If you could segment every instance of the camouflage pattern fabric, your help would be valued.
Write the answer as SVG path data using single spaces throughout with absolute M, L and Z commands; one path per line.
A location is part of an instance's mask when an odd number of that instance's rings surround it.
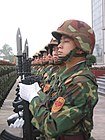
M 34 98 L 31 102 L 30 106 L 30 110 L 33 116 L 32 123 L 35 127 L 39 129 L 46 137 L 46 139 L 51 139 L 55 138 L 60 135 L 73 135 L 83 133 L 89 134 L 93 128 L 93 118 L 92 120 L 94 106 L 95 106 L 98 100 L 97 86 L 96 81 L 94 76 L 85 65 L 85 62 L 82 62 L 70 69 L 68 69 L 62 72 L 56 82 L 57 84 L 56 88 L 56 93 L 55 95 L 51 97 L 52 103 L 48 108 L 48 105 L 47 107 L 45 102 L 42 102 L 41 98 L 39 97 Z
M 51 96 L 53 85 L 56 77 L 54 76 L 58 75 L 58 74 L 60 68 L 61 73 L 64 69 L 64 67 L 61 68 L 60 65 L 54 65 L 51 67 L 48 66 L 48 68 L 46 68 L 46 71 L 43 76 L 43 79 L 44 83 L 43 81 L 43 86 L 41 90 L 39 91 L 39 95 L 42 101 L 43 99 L 44 103 L 45 101 L 47 106 L 49 105 L 49 100 Z

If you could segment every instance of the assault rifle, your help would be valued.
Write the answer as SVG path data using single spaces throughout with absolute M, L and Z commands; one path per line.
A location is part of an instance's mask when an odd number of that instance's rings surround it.
M 18 30 L 17 35 L 17 49 L 18 65 L 18 72 L 21 77 L 21 82 L 25 84 L 33 84 L 35 82 L 39 82 L 39 80 L 42 80 L 37 77 L 31 76 L 31 61 L 34 59 L 28 58 L 28 56 L 29 52 L 27 51 L 29 51 L 28 46 L 27 40 L 26 38 L 23 54 L 22 51 L 22 39 L 19 28 Z M 23 140 L 35 140 L 37 139 L 35 138 L 40 139 L 40 133 L 37 129 L 32 126 L 31 122 L 32 116 L 29 110 L 29 103 L 27 101 L 23 100 L 23 117 L 24 121 L 23 130 Z
M 21 77 L 21 81 L 19 81 L 25 84 L 31 84 L 35 82 L 40 82 L 42 79 L 42 77 L 36 76 L 31 75 L 31 63 L 32 59 L 30 58 L 28 58 L 28 45 L 27 40 L 26 38 L 23 54 L 22 51 L 22 38 L 19 27 L 17 33 L 16 37 L 17 47 L 17 60 L 18 66 L 17 64 L 17 69 L 18 77 L 19 75 Z M 41 132 L 34 127 L 32 126 L 31 122 L 32 116 L 29 110 L 29 103 L 27 101 L 23 100 L 22 102 L 23 108 L 23 117 L 24 121 L 23 130 L 23 138 L 18 137 L 11 134 L 5 130 L 3 130 L 0 136 L 0 140 L 37 140 L 35 139 L 40 140 L 44 139 L 42 135 L 41 136 Z M 17 106 L 18 106 L 18 103 L 13 103 Z
M 32 59 L 28 58 L 28 44 L 26 39 L 25 43 L 25 47 L 23 53 L 22 52 L 22 38 L 20 33 L 20 29 L 18 29 L 17 34 L 17 50 L 18 66 L 18 75 L 21 76 L 21 82 L 23 83 L 25 82 L 25 78 L 31 75 L 31 60 Z M 29 104 L 28 102 L 23 100 L 23 118 L 24 122 L 23 129 L 23 140 L 34 140 L 34 138 L 32 138 L 32 131 L 31 118 L 31 114 L 29 110 Z M 28 82 L 27 84 L 29 84 Z

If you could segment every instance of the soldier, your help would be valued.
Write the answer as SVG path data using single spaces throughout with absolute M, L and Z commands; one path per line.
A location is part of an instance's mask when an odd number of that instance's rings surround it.
M 48 75 L 46 79 L 45 78 L 45 83 L 47 83 L 46 86 L 47 84 L 46 92 L 45 91 L 43 92 L 48 93 L 48 95 L 51 95 L 52 93 L 52 89 L 54 93 L 55 91 L 56 93 L 56 86 L 57 82 L 56 84 L 57 78 L 58 78 L 60 73 L 61 73 L 65 70 L 66 66 L 65 68 L 65 63 L 59 61 L 58 58 L 58 46 L 57 48 L 58 44 L 58 41 L 54 39 L 52 39 L 49 45 L 50 50 L 52 50 L 53 64 L 53 66 L 49 71 L 47 75 Z
M 60 61 L 65 63 L 66 67 L 66 69 L 59 75 L 57 80 L 56 83 L 56 94 L 52 92 L 51 101 L 52 101 L 49 107 L 45 105 L 47 104 L 40 97 L 39 91 L 38 90 L 40 89 L 37 83 L 36 82 L 34 86 L 32 85 L 29 89 L 29 86 L 21 84 L 20 85 L 20 95 L 23 99 L 27 100 L 30 104 L 30 110 L 33 116 L 32 123 L 32 124 L 37 128 L 45 135 L 46 139 L 65 140 L 90 140 L 91 138 L 91 131 L 93 128 L 93 110 L 98 100 L 97 85 L 96 80 L 94 76 L 89 69 L 86 62 L 87 60 L 87 56 L 91 54 L 92 54 L 94 48 L 95 42 L 95 36 L 94 32 L 90 26 L 84 22 L 83 21 L 75 20 L 66 20 L 57 30 L 57 31 L 52 32 L 52 34 L 59 42 L 58 49 L 58 53 L 59 59 Z
M 54 62 L 54 57 L 53 53 L 54 53 L 56 52 L 52 50 L 54 49 L 52 48 L 57 47 L 58 43 L 56 40 L 52 39 L 51 39 L 50 43 L 47 45 L 48 53 L 49 66 L 48 67 L 46 70 L 46 72 L 44 76 L 45 78 L 45 84 L 48 80 L 48 83 L 51 82 L 51 78 L 52 80 L 51 76 L 55 73 L 57 73 L 55 72 L 59 69 L 57 64 L 56 66 Z
M 31 69 L 31 73 L 34 74 L 38 73 L 37 72 L 37 70 L 39 66 L 37 65 L 39 65 L 38 62 L 38 53 L 37 53 L 33 56 L 33 60 L 31 64 L 32 65 Z

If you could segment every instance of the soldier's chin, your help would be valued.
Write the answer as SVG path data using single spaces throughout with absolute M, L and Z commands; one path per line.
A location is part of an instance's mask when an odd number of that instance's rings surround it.
M 58 57 L 65 57 L 65 55 L 59 54 Z
M 58 59 L 57 61 L 54 61 L 54 64 L 57 64 L 58 63 Z
M 54 61 L 58 61 L 58 58 L 54 58 Z

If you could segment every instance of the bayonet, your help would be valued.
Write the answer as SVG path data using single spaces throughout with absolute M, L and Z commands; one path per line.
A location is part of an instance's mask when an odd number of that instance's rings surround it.
M 21 56 L 22 54 L 22 38 L 20 30 L 20 28 L 18 28 L 16 37 L 17 49 L 17 56 Z
M 22 37 L 20 32 L 20 28 L 18 28 L 16 36 L 17 50 L 17 59 L 18 57 L 17 62 L 18 60 L 17 64 L 18 62 L 17 67 L 18 75 L 21 76 L 21 80 L 23 77 L 23 73 L 22 60 Z
M 26 55 L 26 59 L 28 59 L 29 55 L 29 51 L 28 42 L 26 38 L 24 48 L 23 54 L 24 52 Z

